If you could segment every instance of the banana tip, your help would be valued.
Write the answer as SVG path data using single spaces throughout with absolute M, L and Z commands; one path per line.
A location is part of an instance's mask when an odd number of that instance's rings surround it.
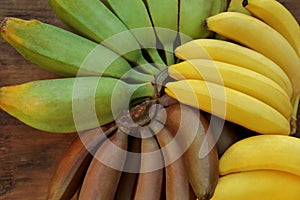
M 5 29 L 7 22 L 9 19 L 9 17 L 5 17 L 4 19 L 0 21 L 0 31 L 3 32 L 5 31 Z
M 243 0 L 242 2 L 242 6 L 245 7 L 248 5 L 248 0 Z

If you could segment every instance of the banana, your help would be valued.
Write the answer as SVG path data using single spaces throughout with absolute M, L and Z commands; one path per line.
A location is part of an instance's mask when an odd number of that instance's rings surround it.
M 95 0 L 79 0 L 74 2 L 67 0 L 48 0 L 48 3 L 52 9 L 61 20 L 70 27 L 78 32 L 82 35 L 91 39 L 96 42 L 100 43 L 105 46 L 137 65 L 141 68 L 146 72 L 152 74 L 156 74 L 157 70 L 152 66 L 147 64 L 147 60 L 143 57 L 142 52 L 140 49 L 140 45 L 132 34 L 127 28 L 101 1 Z
M 255 71 L 271 79 L 281 86 L 287 93 L 291 97 L 293 92 L 293 88 L 288 76 L 286 74 L 280 67 L 271 60 L 265 56 L 253 50 L 234 43 L 220 40 L 212 39 L 198 39 L 189 42 L 180 46 L 175 49 L 175 55 L 179 58 L 183 60 L 196 59 L 210 59 L 214 60 L 228 63 L 242 67 L 250 70 Z
M 126 158 L 126 153 L 124 153 L 127 148 L 128 135 L 120 130 L 118 129 L 115 134 L 103 143 L 97 151 L 89 167 L 83 182 L 79 197 L 79 200 L 98 199 L 113 200 L 122 172 L 118 170 L 123 168 Z M 111 166 L 114 166 L 115 168 L 108 167 L 106 162 L 109 162 Z
M 159 166 L 163 166 L 163 161 L 162 154 L 160 157 L 152 156 L 151 157 L 151 152 L 154 152 L 160 149 L 157 142 L 155 138 L 153 137 L 149 137 L 147 138 L 142 138 L 142 146 L 141 165 L 141 172 L 139 173 L 135 191 L 134 198 L 132 199 L 137 200 L 143 199 L 150 200 L 156 200 L 160 199 L 162 193 L 163 183 L 163 168 L 158 169 L 153 171 L 152 168 L 155 168 L 155 165 L 159 162 Z M 156 155 L 158 154 L 154 154 L 152 155 Z
M 208 37 L 211 33 L 204 25 L 205 19 L 210 16 L 211 16 L 212 8 L 213 8 L 214 0 L 182 0 L 184 1 L 179 1 L 180 5 L 179 6 L 179 30 L 180 34 L 183 34 L 188 36 L 193 39 L 203 38 Z M 186 43 L 187 41 L 181 37 L 182 40 L 181 43 Z
M 200 126 L 202 125 L 203 127 L 198 128 L 196 135 L 192 143 L 183 156 L 185 163 L 189 180 L 194 192 L 198 199 L 210 199 L 213 194 L 218 181 L 219 175 L 219 168 L 218 153 L 216 147 L 216 142 L 212 134 L 208 129 L 209 124 L 201 114 L 199 119 L 198 115 L 194 115 L 195 118 L 198 118 Z M 185 129 L 185 134 L 189 135 L 190 133 L 188 128 Z
M 292 112 L 292 105 L 289 97 L 285 91 L 276 83 L 270 79 L 254 71 L 250 70 L 234 65 L 222 62 L 210 60 L 202 59 L 192 59 L 194 60 L 189 60 L 173 65 L 168 68 L 168 72 L 171 77 L 177 80 L 189 79 L 193 79 L 206 81 L 215 83 L 233 89 L 251 96 L 269 105 L 281 113 L 284 117 L 289 118 Z
M 113 0 L 107 0 L 107 2 L 111 8 L 114 12 L 134 35 L 140 44 L 144 47 L 154 63 L 155 63 L 157 67 L 161 69 L 165 68 L 165 64 L 161 57 L 156 49 L 156 37 L 147 9 L 142 0 L 129 0 L 125 1 Z
M 145 97 L 154 97 L 154 89 L 151 83 L 139 84 L 129 84 L 117 79 L 105 77 L 80 77 L 78 78 L 67 78 L 35 81 L 23 84 L 13 86 L 9 86 L 0 88 L 0 108 L 25 123 L 35 128 L 46 131 L 64 133 L 90 129 L 112 122 L 116 116 L 128 108 L 126 100 L 135 99 L 139 99 Z
M 175 104 L 166 109 L 167 115 L 167 119 L 164 126 L 173 134 L 177 134 L 176 138 L 172 138 L 178 143 L 181 152 L 177 152 L 177 154 L 183 153 L 182 157 L 184 161 L 185 167 L 187 174 L 188 180 L 197 198 L 202 199 L 207 199 L 211 197 L 213 193 L 217 183 L 219 175 L 217 150 L 215 146 L 216 142 L 212 134 L 208 129 L 209 124 L 201 113 L 197 110 L 185 105 Z M 172 152 L 176 153 L 173 149 Z
M 50 200 L 69 200 L 76 192 L 81 185 L 83 179 L 90 163 L 92 159 L 92 154 L 106 138 L 112 131 L 104 132 L 109 129 L 109 126 L 105 127 L 106 126 L 101 127 L 101 131 L 99 128 L 87 131 L 85 131 L 80 137 L 76 137 L 68 149 L 67 149 L 58 165 L 49 185 L 47 199 Z
M 165 92 L 172 97 L 183 103 L 205 111 L 234 123 L 238 124 L 253 131 L 263 134 L 277 134 L 290 135 L 290 128 L 289 121 L 280 113 L 270 106 L 257 99 L 238 91 L 213 83 L 200 80 L 182 80 L 180 81 L 166 83 L 166 87 Z
M 220 178 L 213 197 L 212 196 L 211 200 L 242 200 L 264 200 L 268 199 L 277 200 L 281 200 L 285 199 L 294 200 L 299 199 L 300 193 L 299 186 L 300 188 L 300 177 L 295 175 L 283 172 L 272 170 L 258 170 L 254 171 L 230 174 Z
M 132 69 L 128 62 L 124 59 L 109 49 L 101 45 L 52 25 L 46 24 L 36 20 L 25 20 L 14 18 L 5 18 L 0 30 L 3 38 L 9 43 L 25 58 L 31 62 L 45 69 L 68 77 L 77 76 L 105 76 L 132 80 L 140 82 L 151 81 L 154 76 L 144 74 Z
M 230 0 L 230 2 L 227 9 L 228 12 L 237 12 L 249 15 L 251 15 L 248 10 L 244 8 L 242 4 L 243 0 Z
M 300 139 L 295 137 L 278 135 L 260 135 L 247 138 L 239 141 L 231 146 L 223 155 L 220 160 L 220 175 L 226 175 L 231 173 L 258 170 L 277 170 L 286 172 L 300 176 L 300 171 L 299 167 L 300 161 L 300 157 L 298 153 L 300 149 Z
M 228 0 L 214 0 L 211 12 L 211 16 L 212 16 L 221 12 L 222 12 L 226 11 L 228 2 Z
M 178 23 L 178 7 L 179 5 L 178 0 L 159 0 L 161 1 L 153 0 L 143 0 L 147 2 L 146 3 L 154 28 L 158 38 L 162 44 L 164 48 L 165 52 L 166 63 L 169 65 L 174 64 L 175 61 L 173 53 L 174 49 L 174 44 L 176 37 L 177 39 Z
M 250 48 L 261 53 L 272 60 L 281 67 L 288 76 L 291 81 L 293 88 L 293 92 L 292 103 L 294 103 L 297 97 L 300 93 L 300 88 L 299 79 L 300 81 L 299 65 L 300 63 L 299 58 L 296 52 L 286 39 L 279 33 L 271 27 L 265 23 L 254 17 L 239 13 L 235 12 L 225 12 L 209 17 L 206 21 L 208 29 L 228 38 L 249 47 Z
M 178 142 L 170 147 L 166 146 L 173 140 L 173 134 L 164 127 L 160 132 L 156 134 L 157 139 L 159 144 L 161 148 L 165 147 L 163 152 L 162 151 L 165 162 L 169 164 L 165 166 L 165 178 L 166 190 L 165 195 L 166 195 L 165 199 L 169 200 L 173 200 L 192 199 L 192 193 L 191 193 L 187 175 L 187 170 L 184 165 L 184 161 L 182 156 L 175 160 L 173 158 L 178 157 L 177 153 L 181 151 Z
M 140 168 L 141 162 L 141 156 L 139 155 L 141 152 L 141 139 L 136 137 L 130 136 L 128 138 L 128 147 L 127 151 L 128 151 L 125 162 L 124 167 L 118 186 L 114 199 L 116 200 L 133 199 L 135 191 L 136 184 L 138 177 L 138 172 Z M 140 133 L 134 133 L 136 136 Z M 136 154 L 131 154 L 131 153 L 135 153 Z M 137 130 L 132 130 L 135 131 Z
M 285 38 L 291 45 L 300 57 L 300 30 L 299 25 L 297 21 L 291 12 L 284 6 L 279 2 L 275 0 L 244 0 L 243 5 L 252 15 L 261 20 L 276 30 L 285 37 Z

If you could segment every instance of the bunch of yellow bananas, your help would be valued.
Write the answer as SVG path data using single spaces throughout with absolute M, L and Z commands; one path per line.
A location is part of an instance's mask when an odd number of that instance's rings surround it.
M 300 146 L 300 139 L 295 137 L 279 135 L 260 135 L 251 137 L 241 140 L 234 144 L 224 153 L 219 162 L 220 178 L 213 197 L 212 200 L 229 199 L 235 200 L 242 199 L 250 200 L 255 199 L 259 200 L 268 199 L 284 199 L 295 200 L 299 198 L 300 194 L 300 172 L 299 168 L 300 160 L 299 154 Z
M 300 92 L 300 61 L 299 57 L 300 41 L 300 28 L 294 17 L 286 8 L 277 1 L 269 0 L 245 0 L 239 2 L 251 15 L 238 12 L 223 12 L 208 18 L 206 22 L 208 29 L 228 39 L 227 40 L 205 39 L 199 39 L 191 41 L 175 49 L 176 56 L 185 61 L 168 67 L 169 76 L 179 81 L 166 83 L 166 93 L 182 102 L 201 109 L 262 134 L 281 134 L 288 135 L 295 132 L 295 124 Z

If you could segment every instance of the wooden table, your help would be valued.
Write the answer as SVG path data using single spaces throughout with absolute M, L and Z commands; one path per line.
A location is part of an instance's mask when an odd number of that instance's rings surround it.
M 0 110 L 0 200 L 40 200 L 45 199 L 48 184 L 55 167 L 63 153 L 70 143 L 76 136 L 76 134 L 53 134 L 40 131 L 27 126 L 4 112 Z M 22 83 L 35 80 L 55 78 L 59 76 L 43 70 L 27 61 L 22 57 L 9 45 L 0 37 L 0 86 L 11 85 Z M 18 17 L 24 19 L 37 19 L 63 28 L 68 29 L 55 15 L 50 9 L 46 0 L 6 0 L 0 2 L 0 20 L 7 16 Z M 300 5 L 299 0 L 281 0 L 286 7 L 290 9 L 300 23 Z

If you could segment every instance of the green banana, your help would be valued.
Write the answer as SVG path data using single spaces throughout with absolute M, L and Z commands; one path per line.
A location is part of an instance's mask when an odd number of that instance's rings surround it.
M 222 12 L 226 11 L 228 2 L 228 0 L 214 0 L 213 5 L 211 12 L 211 15 L 214 15 L 219 13 Z
M 153 25 L 157 35 L 163 46 L 165 51 L 165 59 L 167 64 L 170 65 L 174 64 L 175 61 L 173 53 L 175 39 L 177 38 L 178 24 L 178 0 L 159 0 L 161 1 L 153 0 L 143 0 L 145 1 L 151 17 Z
M 152 81 L 152 75 L 147 75 L 132 69 L 127 61 L 109 49 L 72 33 L 52 25 L 46 24 L 36 20 L 25 20 L 14 18 L 6 18 L 1 27 L 1 36 L 16 49 L 23 57 L 45 69 L 68 77 L 77 76 L 91 76 L 95 75 L 126 79 L 135 81 L 136 82 Z
M 116 15 L 118 16 L 137 39 L 138 41 L 147 52 L 157 67 L 161 69 L 165 68 L 165 64 L 158 52 L 156 48 L 157 47 L 156 42 L 156 37 L 147 9 L 142 0 L 128 0 L 124 1 L 116 0 L 106 0 L 109 5 Z
M 181 43 L 186 43 L 188 39 L 204 38 L 209 36 L 212 33 L 204 26 L 205 19 L 211 15 L 212 10 L 214 2 L 214 0 L 182 0 L 180 1 L 179 12 L 179 30 L 180 34 L 183 34 L 188 36 L 191 38 L 188 38 L 181 36 Z
M 157 70 L 151 65 L 145 65 L 149 62 L 144 58 L 140 49 L 140 45 L 132 34 L 117 16 L 114 15 L 101 1 L 97 0 L 79 0 L 75 1 L 65 0 L 47 0 L 52 9 L 60 19 L 62 19 L 64 23 L 81 34 L 111 49 L 137 65 L 145 66 L 141 68 L 147 73 L 156 74 Z
M 232 12 L 237 12 L 242 13 L 247 15 L 251 15 L 249 11 L 248 10 L 244 8 L 242 4 L 243 0 L 230 0 L 229 7 L 228 5 L 227 11 Z
M 65 133 L 89 129 L 114 121 L 113 112 L 116 116 L 128 107 L 126 100 L 129 100 L 146 97 L 154 97 L 154 89 L 151 83 L 137 84 L 129 84 L 117 79 L 106 77 L 79 77 L 77 78 L 68 78 L 47 80 L 35 81 L 19 85 L 4 87 L 0 88 L 0 108 L 27 124 L 33 127 L 44 131 Z M 95 112 L 96 116 L 92 116 Z M 99 120 L 92 120 L 96 118 Z M 93 106 L 93 102 L 96 104 Z M 90 99 L 91 103 L 88 102 Z

